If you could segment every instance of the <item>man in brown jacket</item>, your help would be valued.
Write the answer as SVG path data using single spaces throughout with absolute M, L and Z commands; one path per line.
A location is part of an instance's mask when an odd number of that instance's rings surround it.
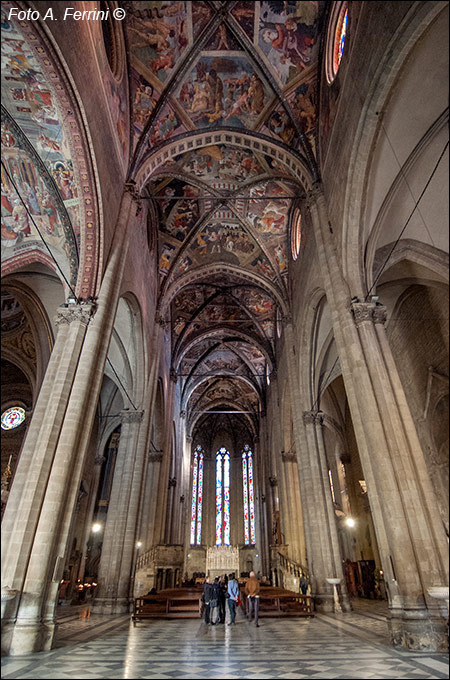
M 256 578 L 255 573 L 251 571 L 248 580 L 245 585 L 245 592 L 248 598 L 248 616 L 250 623 L 252 619 L 253 610 L 254 612 L 255 625 L 259 628 L 258 617 L 259 611 L 260 589 L 260 581 Z

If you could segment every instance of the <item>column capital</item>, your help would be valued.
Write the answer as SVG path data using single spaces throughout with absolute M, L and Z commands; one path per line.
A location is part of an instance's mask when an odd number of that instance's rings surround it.
M 367 321 L 379 324 L 385 324 L 387 315 L 387 310 L 385 306 L 374 302 L 353 302 L 351 305 L 351 309 L 357 326 Z
M 186 412 L 187 411 L 184 410 L 180 411 L 180 418 L 184 419 L 185 417 L 186 419 Z
M 178 376 L 175 368 L 171 367 L 170 372 L 170 380 L 176 384 L 178 380 Z
M 163 453 L 162 451 L 160 452 L 149 452 L 148 455 L 148 462 L 161 462 L 163 458 Z
M 312 206 L 316 205 L 319 200 L 323 198 L 323 191 L 321 182 L 315 182 L 312 187 L 306 194 L 305 203 L 308 209 L 311 209 Z
M 312 424 L 318 424 L 323 425 L 324 415 L 322 411 L 314 410 L 310 410 L 312 411 L 307 411 L 303 412 L 303 421 L 305 425 Z
M 136 204 L 136 216 L 141 212 L 142 208 L 141 198 L 138 190 L 134 181 L 130 181 L 125 183 L 124 188 L 125 193 L 129 194 L 131 198 Z
M 387 317 L 387 309 L 384 305 L 380 304 L 376 304 L 373 313 L 373 320 L 375 324 L 378 324 L 385 325 Z
M 101 466 L 106 460 L 105 456 L 101 455 L 97 455 L 94 459 L 94 465 L 98 465 Z
M 172 477 L 174 478 L 169 478 L 169 480 L 168 484 L 169 488 L 171 487 L 175 487 L 177 483 L 176 477 Z
M 155 315 L 155 323 L 156 323 L 161 326 L 164 330 L 168 327 L 169 323 L 169 320 L 163 315 L 158 312 Z
M 274 476 L 270 476 L 269 478 L 269 482 L 271 487 L 274 487 L 278 485 L 278 481 L 277 477 Z
M 124 423 L 138 423 L 142 422 L 144 411 L 132 411 L 124 409 L 120 412 L 122 425 Z
M 283 315 L 281 321 L 281 322 L 284 328 L 285 327 L 288 325 L 292 325 L 292 314 L 290 313 L 286 313 L 288 314 Z
M 54 321 L 57 326 L 64 325 L 69 325 L 76 320 L 82 324 L 87 326 L 90 322 L 96 311 L 96 305 L 91 303 L 84 303 L 80 304 L 67 304 L 66 306 L 62 305 L 59 307 L 55 316 Z
M 190 435 L 186 435 L 186 442 L 188 443 L 192 443 L 193 439 L 194 438 Z
M 297 462 L 297 456 L 295 451 L 290 451 L 286 452 L 282 451 L 281 453 L 281 457 L 284 463 L 285 462 Z

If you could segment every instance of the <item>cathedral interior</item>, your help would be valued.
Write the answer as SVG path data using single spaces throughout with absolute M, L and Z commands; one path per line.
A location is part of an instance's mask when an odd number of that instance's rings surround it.
M 2 588 L 2 672 L 6 678 L 267 677 L 444 678 L 448 652 L 449 420 L 448 305 L 448 1 L 240 1 L 2 2 L 1 428 Z M 279 593 L 275 615 L 263 618 L 257 632 L 239 611 L 240 636 L 231 629 L 209 630 L 201 619 L 129 621 L 138 597 L 200 589 L 205 579 L 234 571 L 243 585 L 252 570 L 264 586 Z M 290 616 L 280 603 L 285 595 L 308 609 L 308 616 Z M 324 667 L 324 650 L 334 642 L 336 657 Z

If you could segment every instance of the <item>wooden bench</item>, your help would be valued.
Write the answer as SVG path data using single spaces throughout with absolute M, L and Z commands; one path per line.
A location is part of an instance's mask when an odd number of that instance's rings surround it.
M 301 616 L 306 616 L 310 617 L 314 616 L 314 602 L 312 596 L 300 594 L 280 588 L 270 587 L 263 587 L 260 592 L 259 616 L 264 617 Z M 243 589 L 240 595 L 244 612 L 247 612 L 247 597 Z
M 133 626 L 140 620 L 152 618 L 197 618 L 201 616 L 201 591 L 188 589 L 170 589 L 154 595 L 147 595 L 135 598 L 134 603 L 132 616 Z

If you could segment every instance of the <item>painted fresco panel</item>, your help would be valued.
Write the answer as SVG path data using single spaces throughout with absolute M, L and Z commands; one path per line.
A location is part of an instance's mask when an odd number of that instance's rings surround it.
M 219 127 L 223 125 L 253 129 L 265 106 L 273 95 L 265 81 L 244 53 L 230 53 L 225 52 L 208 56 L 202 55 L 184 82 L 177 90 L 175 96 L 185 108 L 186 112 L 197 128 Z
M 257 3 L 259 12 L 259 27 L 258 44 L 272 71 L 283 86 L 296 77 L 299 73 L 313 64 L 315 57 L 315 51 L 318 10 L 318 2 L 288 1 L 287 2 L 275 1 L 269 1 Z

